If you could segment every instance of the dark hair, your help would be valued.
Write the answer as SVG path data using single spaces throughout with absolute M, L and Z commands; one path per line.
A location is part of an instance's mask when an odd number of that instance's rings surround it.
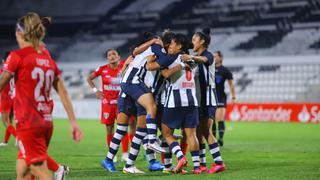
M 162 40 L 164 47 L 168 47 L 170 45 L 171 41 L 174 37 L 175 34 L 171 31 L 169 29 L 165 29 L 163 33 L 162 34 L 161 40 Z
M 188 39 L 186 35 L 179 33 L 177 34 L 175 34 L 174 38 L 173 36 L 173 40 L 178 44 L 181 45 L 181 49 L 180 50 L 184 53 L 188 53 L 188 48 L 189 50 L 192 46 L 191 47 L 191 43 Z
M 217 53 L 217 54 L 221 59 L 222 62 L 223 58 L 223 53 L 220 51 L 216 51 L 213 53 Z
M 44 27 L 47 28 L 51 25 L 52 19 L 51 17 L 41 17 L 41 21 Z
M 154 38 L 154 35 L 150 32 L 145 32 L 141 34 L 140 34 L 137 39 L 138 39 L 136 44 L 133 46 L 132 46 L 129 48 L 131 53 L 132 55 L 132 53 L 136 47 L 137 47 L 150 40 Z
M 196 32 L 195 34 L 199 36 L 201 40 L 204 40 L 204 44 L 203 44 L 207 49 L 211 41 L 210 30 L 210 29 L 211 28 L 207 27 L 205 28 L 200 32 Z
M 110 49 L 107 49 L 105 53 L 105 57 L 107 57 L 109 52 L 112 51 L 114 51 L 118 53 L 118 51 L 117 50 L 113 48 L 108 48 Z

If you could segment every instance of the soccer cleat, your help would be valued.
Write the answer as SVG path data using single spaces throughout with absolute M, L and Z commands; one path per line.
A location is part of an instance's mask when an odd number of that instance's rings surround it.
M 7 143 L 1 142 L 0 145 L 0 147 L 4 147 L 8 145 Z
M 65 180 L 67 175 L 69 174 L 69 170 L 70 171 L 68 166 L 64 165 L 60 165 L 58 170 L 54 173 L 54 180 Z
M 193 170 L 193 174 L 201 174 L 202 172 L 203 171 L 199 168 L 197 168 Z
M 127 168 L 128 167 L 125 167 L 123 169 L 123 173 L 128 174 L 144 174 L 144 172 L 138 169 L 133 165 Z
M 114 163 L 105 159 L 101 162 L 102 167 L 112 173 L 113 173 L 117 172 L 116 167 L 115 169 Z
M 156 152 L 161 153 L 166 153 L 167 151 L 163 148 L 161 146 L 158 141 L 153 142 L 155 143 L 150 143 L 149 141 L 148 145 L 148 149 L 150 149 Z
M 226 168 L 224 163 L 223 163 L 220 165 L 215 163 L 215 165 L 214 163 L 211 169 L 206 172 L 210 174 L 211 174 L 219 172 L 225 171 Z
M 182 168 L 186 166 L 187 165 L 187 161 L 186 157 L 181 158 L 183 159 L 178 160 L 177 166 L 175 167 L 174 172 L 177 173 L 181 172 Z
M 219 146 L 222 147 L 223 147 L 224 143 L 223 144 L 223 139 L 219 139 L 218 142 Z
M 164 169 L 164 167 L 161 163 L 157 161 L 152 161 L 154 162 L 149 163 L 149 168 L 148 166 L 149 171 L 160 171 Z
M 122 153 L 121 160 L 121 161 L 126 162 L 128 159 L 128 153 Z
M 162 171 L 164 174 L 169 174 L 173 172 L 174 172 L 174 167 L 172 166 L 168 168 L 164 167 Z
M 207 172 L 208 170 L 206 166 L 200 165 L 199 170 L 200 168 L 201 172 Z

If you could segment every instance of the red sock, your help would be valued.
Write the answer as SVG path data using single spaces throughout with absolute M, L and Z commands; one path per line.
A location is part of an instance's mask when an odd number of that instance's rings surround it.
M 9 132 L 10 126 L 8 126 L 5 131 L 4 142 L 4 143 L 8 143 L 10 136 L 10 130 Z
M 110 144 L 113 137 L 113 134 L 109 134 L 108 136 L 107 134 L 107 139 L 108 147 L 110 147 Z
M 122 151 L 123 153 L 127 153 L 128 152 L 129 140 L 129 136 L 127 132 L 124 137 L 122 139 Z
M 134 134 L 130 134 L 130 141 L 131 143 L 134 136 Z
M 188 145 L 185 141 L 181 140 L 180 144 L 181 150 L 185 156 L 188 146 Z
M 8 130 L 11 134 L 12 135 L 15 137 L 16 137 L 16 132 L 15 127 L 11 124 L 8 126 Z
M 33 175 L 31 175 L 31 180 L 35 180 L 35 176 Z
M 162 164 L 164 164 L 164 153 L 161 153 L 161 156 Z
M 54 172 L 56 172 L 59 168 L 59 164 L 48 155 L 47 157 L 47 161 L 48 169 Z

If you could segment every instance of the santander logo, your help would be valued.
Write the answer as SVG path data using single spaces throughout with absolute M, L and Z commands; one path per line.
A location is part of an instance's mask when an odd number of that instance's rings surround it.
M 304 105 L 302 109 L 299 113 L 298 116 L 298 120 L 301 122 L 305 123 L 309 121 L 310 117 L 310 113 L 308 111 L 307 107 Z
M 281 106 L 270 108 L 272 107 L 263 107 L 262 105 L 254 106 L 243 105 L 241 106 L 234 106 L 231 112 L 230 113 L 229 117 L 231 121 L 264 121 L 285 122 L 289 122 L 292 113 L 292 109 L 288 108 L 285 108 Z

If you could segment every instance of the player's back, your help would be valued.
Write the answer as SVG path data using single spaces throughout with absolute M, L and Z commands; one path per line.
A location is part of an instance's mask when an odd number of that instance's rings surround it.
M 14 102 L 14 107 L 17 124 L 17 129 L 26 129 L 53 125 L 52 124 L 52 117 L 51 115 L 53 107 L 53 102 L 51 96 L 52 83 L 59 73 L 59 71 L 55 63 L 47 53 L 39 53 L 32 47 L 27 47 L 16 51 L 12 51 L 5 64 L 4 69 L 14 74 L 15 80 L 16 96 Z

